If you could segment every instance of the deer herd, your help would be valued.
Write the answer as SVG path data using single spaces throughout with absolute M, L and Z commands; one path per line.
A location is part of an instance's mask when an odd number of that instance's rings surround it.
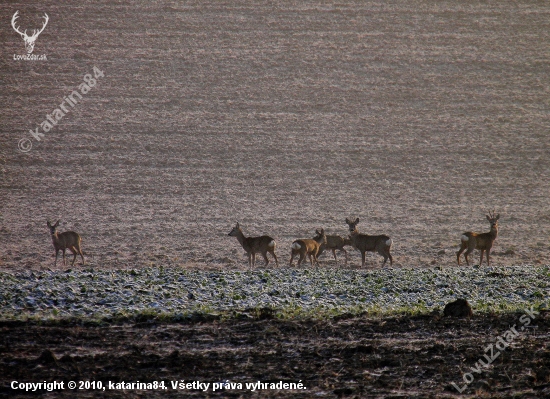
M 294 257 L 299 255 L 297 266 L 301 265 L 307 256 L 312 267 L 315 263 L 319 267 L 318 256 L 326 250 L 331 250 L 337 264 L 336 250 L 344 252 L 346 267 L 348 260 L 348 253 L 344 247 L 350 246 L 360 251 L 362 259 L 362 268 L 366 262 L 366 252 L 376 252 L 384 258 L 383 266 L 389 258 L 390 266 L 394 265 L 390 251 L 392 244 L 392 239 L 386 235 L 371 235 L 360 233 L 357 228 L 359 217 L 352 221 L 346 218 L 345 222 L 349 228 L 349 237 L 343 237 L 336 235 L 326 235 L 324 229 L 316 230 L 314 238 L 304 238 L 295 240 L 291 246 L 291 255 L 289 265 L 292 266 Z M 479 265 L 483 263 L 483 256 L 485 252 L 488 266 L 490 251 L 498 233 L 498 221 L 501 215 L 495 214 L 493 209 L 486 217 L 490 224 L 490 231 L 485 233 L 478 233 L 469 231 L 462 234 L 460 248 L 456 254 L 458 266 L 460 263 L 460 255 L 465 251 L 464 258 L 469 266 L 468 256 L 476 249 L 481 253 Z M 249 267 L 255 267 L 256 254 L 261 254 L 265 261 L 265 266 L 269 265 L 268 252 L 273 257 L 277 266 L 280 266 L 275 252 L 276 242 L 271 236 L 246 237 L 238 222 L 228 235 L 236 238 L 247 254 Z M 80 247 L 81 239 L 78 233 L 71 231 L 61 233 L 57 232 L 59 221 L 52 225 L 48 220 L 47 224 L 49 228 L 56 254 L 54 266 L 56 265 L 58 254 L 61 249 L 63 256 L 63 262 L 65 266 L 65 252 L 68 248 L 74 256 L 72 266 L 79 254 L 84 265 L 83 253 Z
M 365 267 L 366 259 L 366 252 L 376 252 L 384 258 L 383 266 L 389 260 L 392 267 L 393 259 L 390 252 L 393 241 L 388 235 L 371 235 L 359 233 L 357 226 L 359 222 L 359 217 L 352 221 L 346 217 L 345 221 L 349 228 L 349 234 L 348 238 L 335 235 L 326 235 L 324 229 L 316 230 L 313 238 L 296 239 L 291 246 L 291 255 L 289 265 L 292 266 L 294 257 L 299 255 L 297 266 L 301 265 L 307 254 L 312 268 L 315 263 L 319 267 L 318 257 L 324 250 L 331 250 L 337 264 L 336 250 L 344 252 L 347 266 L 348 254 L 344 247 L 351 246 L 360 251 L 362 259 L 362 267 Z M 468 255 L 476 249 L 481 251 L 480 264 L 482 264 L 484 251 L 486 253 L 487 265 L 489 265 L 489 254 L 498 233 L 498 224 L 499 214 L 495 215 L 494 210 L 486 216 L 491 226 L 490 231 L 486 233 L 464 232 L 461 237 L 461 246 L 457 254 L 457 262 L 460 266 L 460 255 L 467 249 L 464 255 L 467 265 L 469 265 Z M 271 236 L 251 237 L 246 238 L 238 222 L 228 235 L 236 237 L 248 256 L 249 262 L 249 267 L 254 267 L 256 253 L 261 253 L 265 260 L 267 267 L 269 263 L 267 252 L 271 253 L 278 267 L 278 261 L 275 254 L 276 242 Z

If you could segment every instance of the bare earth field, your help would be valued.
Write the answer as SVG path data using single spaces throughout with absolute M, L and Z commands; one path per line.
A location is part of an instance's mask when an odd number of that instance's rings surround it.
M 0 343 L 11 351 L 1 356 L 0 367 L 5 384 L 0 393 L 10 397 L 24 396 L 8 388 L 10 381 L 102 381 L 107 390 L 77 390 L 79 397 L 149 398 L 154 397 L 286 397 L 309 398 L 314 397 L 397 398 L 418 397 L 441 398 L 460 397 L 452 382 L 461 388 L 465 385 L 461 373 L 473 373 L 474 380 L 464 393 L 469 397 L 494 398 L 547 398 L 550 394 L 550 374 L 549 313 L 538 316 L 535 328 L 531 328 L 500 354 L 492 367 L 480 375 L 472 371 L 483 357 L 484 349 L 512 325 L 518 324 L 518 315 L 499 317 L 476 317 L 470 320 L 452 320 L 429 316 L 408 318 L 367 319 L 363 318 L 335 320 L 329 322 L 264 320 L 219 322 L 197 322 L 190 324 L 155 324 L 147 323 L 98 327 L 70 326 L 61 328 L 3 323 L 0 327 Z M 165 381 L 166 390 L 109 390 L 109 381 L 113 383 L 143 381 Z M 256 382 L 302 382 L 307 390 L 247 390 L 245 383 Z M 171 380 L 188 382 L 199 381 L 211 384 L 207 392 L 197 389 L 172 389 Z M 222 389 L 213 393 L 212 382 L 242 383 L 243 389 Z M 62 392 L 44 393 L 42 397 L 74 397 L 76 391 L 65 388 Z M 494 354 L 501 352 L 494 348 Z
M 281 262 L 288 263 L 292 240 L 310 236 L 321 226 L 331 234 L 346 234 L 345 217 L 360 217 L 359 231 L 392 236 L 394 267 L 457 267 L 455 255 L 462 231 L 489 231 L 485 215 L 493 207 L 501 216 L 492 259 L 495 265 L 550 264 L 550 131 L 550 5 L 542 1 L 410 1 L 289 2 L 141 1 L 3 2 L 0 6 L 0 111 L 0 269 L 12 272 L 66 269 L 59 263 L 53 268 L 54 252 L 45 221 L 61 219 L 61 229 L 80 232 L 88 265 L 97 269 L 183 266 L 192 269 L 246 269 L 244 251 L 228 232 L 238 220 L 247 235 L 273 235 Z M 274 320 L 158 326 L 52 327 L 4 324 L 0 339 L 14 349 L 2 354 L 1 375 L 33 381 L 55 378 L 191 378 L 243 380 L 266 379 L 301 379 L 318 394 L 392 397 L 458 394 L 447 386 L 462 377 L 439 366 L 476 363 L 495 325 L 511 325 L 514 320 L 481 317 L 468 321 L 397 320 L 377 321 L 362 318 L 330 323 Z M 522 348 L 509 353 L 515 371 L 501 367 L 478 395 L 510 397 L 528 390 L 530 396 L 548 397 L 547 378 L 536 373 L 549 365 L 547 343 L 535 334 L 522 340 Z M 96 67 L 105 73 L 74 107 L 38 142 L 31 134 Z M 34 55 L 47 54 L 47 61 L 14 60 L 13 54 L 25 54 L 24 42 L 8 23 L 18 9 L 21 29 L 39 28 L 44 11 L 51 19 L 37 40 Z M 62 360 L 44 365 L 35 362 L 45 348 Z M 367 254 L 368 268 L 382 267 L 379 255 Z M 351 250 L 350 268 L 360 268 L 360 254 Z M 120 354 L 96 352 L 96 348 L 122 347 Z M 17 149 L 20 138 L 33 145 L 27 153 Z M 335 267 L 333 259 L 323 254 L 320 267 Z M 150 397 L 134 391 L 113 394 L 126 397 Z M 549 328 L 547 318 L 540 320 L 539 330 Z M 441 344 L 441 334 L 452 340 Z

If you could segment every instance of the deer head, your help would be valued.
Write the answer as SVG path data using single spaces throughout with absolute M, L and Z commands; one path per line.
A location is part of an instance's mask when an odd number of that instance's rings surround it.
M 357 233 L 357 229 L 356 227 L 359 222 L 359 218 L 355 218 L 357 219 L 354 221 L 352 221 L 347 218 L 346 219 L 346 223 L 348 224 L 350 233 Z
M 327 244 L 327 239 L 323 228 L 319 231 L 317 228 L 315 232 L 316 234 L 316 235 L 314 239 L 317 241 L 320 241 L 320 244 Z
M 35 42 L 40 34 L 45 28 L 49 20 L 49 18 L 47 14 L 43 17 L 45 20 L 43 24 L 41 29 L 33 29 L 33 34 L 30 36 L 27 35 L 27 29 L 23 32 L 20 31 L 16 24 L 16 21 L 19 16 L 19 11 L 15 11 L 17 12 L 13 15 L 11 23 L 14 30 L 21 35 L 25 43 L 26 50 L 28 54 L 32 53 L 34 49 Z
M 491 211 L 489 211 L 489 215 L 486 215 L 487 220 L 488 220 L 491 225 L 491 229 L 497 229 L 498 227 L 498 221 L 500 217 L 499 213 L 495 215 L 495 211 L 493 208 L 492 214 Z
M 239 231 L 242 235 L 242 231 L 238 222 L 237 222 L 235 227 L 232 229 L 228 235 L 231 236 L 237 236 L 239 235 Z
M 58 220 L 53 226 L 49 220 L 47 223 L 47 225 L 50 230 L 50 232 L 52 235 L 56 234 L 56 230 L 59 225 L 60 220 Z

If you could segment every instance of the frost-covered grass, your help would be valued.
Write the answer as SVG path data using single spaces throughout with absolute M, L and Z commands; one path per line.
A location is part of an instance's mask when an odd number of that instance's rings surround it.
M 550 268 L 546 266 L 518 266 L 512 267 L 403 269 L 352 270 L 319 268 L 315 269 L 261 269 L 249 271 L 201 271 L 178 268 L 151 268 L 131 270 L 97 270 L 47 271 L 16 274 L 0 273 L 0 319 L 53 321 L 75 318 L 81 320 L 128 319 L 133 320 L 154 319 L 175 321 L 198 315 L 218 317 L 229 317 L 246 314 L 253 317 L 269 309 L 272 316 L 285 318 L 302 317 L 327 318 L 349 313 L 354 314 L 364 313 L 386 315 L 403 313 L 420 314 L 442 309 L 446 303 L 460 297 L 468 300 L 476 312 L 496 312 L 521 310 L 529 307 L 548 308 L 550 295 Z

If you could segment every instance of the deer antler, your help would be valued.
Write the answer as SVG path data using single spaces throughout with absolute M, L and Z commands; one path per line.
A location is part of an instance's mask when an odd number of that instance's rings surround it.
M 44 30 L 48 23 L 49 19 L 48 15 L 45 12 L 45 16 L 43 17 L 45 20 L 45 22 L 43 24 L 41 29 L 39 30 L 33 30 L 33 37 L 36 37 Z
M 16 25 L 16 21 L 18 17 L 19 19 L 19 14 L 18 16 L 19 11 L 16 11 L 12 18 L 12 26 L 14 30 L 22 36 L 29 38 L 29 36 L 26 33 L 27 29 L 23 32 L 22 33 Z M 45 20 L 43 24 L 41 29 L 34 29 L 33 32 L 32 36 L 30 36 L 30 38 L 36 38 L 44 30 L 47 25 L 49 20 L 49 16 L 45 13 L 45 16 L 43 17 Z
M 19 30 L 15 23 L 16 23 L 16 19 L 20 16 L 18 16 L 19 11 L 16 11 L 16 12 L 13 16 L 11 21 L 13 29 L 22 36 L 26 36 L 26 29 L 24 33 Z

